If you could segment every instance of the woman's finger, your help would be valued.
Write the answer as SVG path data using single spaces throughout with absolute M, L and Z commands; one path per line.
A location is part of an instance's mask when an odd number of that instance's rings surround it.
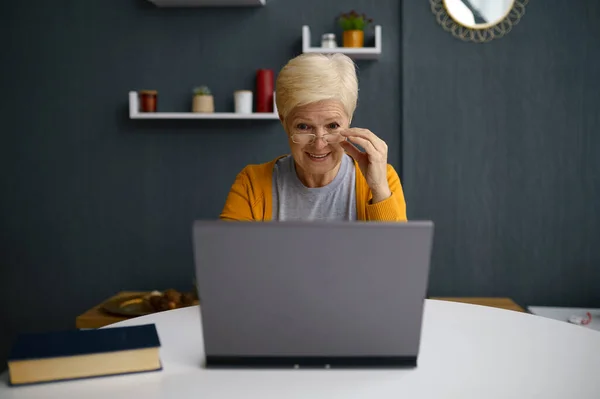
M 377 158 L 381 157 L 381 153 L 376 149 L 372 143 L 372 142 L 367 139 L 361 137 L 353 136 L 349 136 L 348 139 L 353 143 L 355 143 L 361 146 L 370 157 L 377 157 Z
M 381 152 L 387 151 L 387 144 L 381 139 L 368 129 L 356 128 L 350 128 L 341 133 L 343 136 L 350 137 L 360 137 L 367 140 L 371 142 L 376 149 Z

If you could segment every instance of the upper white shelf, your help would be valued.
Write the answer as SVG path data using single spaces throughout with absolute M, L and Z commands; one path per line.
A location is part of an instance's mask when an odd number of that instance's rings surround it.
M 238 7 L 259 6 L 263 6 L 266 4 L 266 0 L 147 0 L 159 7 Z
M 160 112 L 150 113 L 138 112 L 130 115 L 131 119 L 214 119 L 221 120 L 225 119 L 248 120 L 275 120 L 279 119 L 277 115 L 272 113 L 255 113 L 249 114 L 227 113 L 222 113 L 218 112 L 212 113 L 191 113 Z
M 343 53 L 353 59 L 378 59 L 382 52 L 382 42 L 381 25 L 375 25 L 375 47 L 350 48 L 346 47 L 329 48 L 317 47 L 311 47 L 311 32 L 309 26 L 305 25 L 302 28 L 302 41 L 303 53 Z
M 220 120 L 225 119 L 248 120 L 279 120 L 278 113 L 260 113 L 244 114 L 231 112 L 229 113 L 218 112 L 214 113 L 177 112 L 139 112 L 139 106 L 138 93 L 135 91 L 129 91 L 129 111 L 130 119 L 214 119 Z

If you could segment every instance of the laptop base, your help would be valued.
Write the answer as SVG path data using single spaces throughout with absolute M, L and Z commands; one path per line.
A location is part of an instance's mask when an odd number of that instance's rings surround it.
M 206 356 L 206 368 L 413 368 L 417 366 L 417 356 L 371 356 L 341 357 L 336 356 L 332 357 L 308 356 L 293 357 L 281 356 L 250 356 Z

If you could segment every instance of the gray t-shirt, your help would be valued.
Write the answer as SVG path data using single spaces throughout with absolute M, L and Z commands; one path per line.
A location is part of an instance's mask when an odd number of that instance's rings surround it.
M 303 185 L 297 176 L 294 159 L 291 155 L 278 160 L 274 168 L 272 182 L 273 206 L 272 220 L 277 221 L 356 221 L 355 168 L 352 160 L 348 155 L 344 154 L 340 168 L 334 180 L 326 186 L 317 188 L 309 188 Z

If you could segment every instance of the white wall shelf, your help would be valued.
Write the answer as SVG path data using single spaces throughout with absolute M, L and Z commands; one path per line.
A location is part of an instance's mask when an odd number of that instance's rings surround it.
M 251 7 L 266 6 L 266 0 L 147 0 L 159 7 Z
M 177 112 L 139 112 L 139 106 L 138 93 L 135 91 L 129 91 L 129 111 L 130 119 L 205 119 L 222 120 L 226 119 L 245 120 L 279 120 L 278 113 L 275 112 L 263 113 L 242 114 L 232 112 L 228 113 L 221 112 L 211 113 Z
M 311 34 L 310 27 L 305 24 L 302 28 L 302 41 L 303 53 L 324 53 L 328 54 L 337 53 L 341 53 L 345 54 L 351 58 L 354 59 L 374 60 L 379 58 L 382 52 L 382 40 L 381 25 L 375 25 L 375 46 L 373 47 L 351 48 L 341 47 L 341 43 L 337 43 L 340 47 L 334 48 L 311 47 Z

